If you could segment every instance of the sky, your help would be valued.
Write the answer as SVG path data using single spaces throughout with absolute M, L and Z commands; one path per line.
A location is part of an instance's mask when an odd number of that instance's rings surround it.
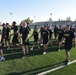
M 16 21 L 18 25 L 22 20 L 23 20 L 27 18 L 28 17 L 29 17 L 35 21 L 33 22 L 45 21 L 49 20 L 50 16 L 51 17 L 53 21 L 57 21 L 59 18 L 65 20 L 67 16 L 68 17 L 71 17 L 71 20 L 75 20 L 76 18 L 76 0 L 0 0 L 0 22 L 5 23 L 7 22 L 11 24 L 13 22 L 11 21 Z M 52 15 L 49 14 L 53 13 L 52 14 Z M 10 14 L 11 13 L 13 14 Z

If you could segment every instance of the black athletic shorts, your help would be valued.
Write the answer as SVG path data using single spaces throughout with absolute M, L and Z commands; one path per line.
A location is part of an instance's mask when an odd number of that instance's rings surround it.
M 5 35 L 2 35 L 1 41 L 2 43 L 5 38 Z
M 5 39 L 6 36 L 4 35 L 2 35 L 2 39 Z
M 48 39 L 43 39 L 43 44 L 47 44 L 48 43 Z
M 26 46 L 26 45 L 29 46 L 29 39 L 26 43 L 25 40 L 26 39 L 22 39 L 23 44 L 22 42 L 22 44 Z
M 14 43 L 19 43 L 18 38 L 18 36 L 16 35 L 14 35 L 12 41 Z
M 38 42 L 38 38 L 34 38 L 34 42 Z
M 11 40 L 9 39 L 9 35 L 7 35 L 5 39 L 7 41 Z
M 55 31 L 54 36 L 57 36 L 59 34 L 56 32 Z
M 49 38 L 50 40 L 52 37 L 52 35 L 50 35 Z
M 58 41 L 61 42 L 62 41 L 62 37 L 58 37 Z
M 65 44 L 64 49 L 68 52 L 71 50 L 72 46 L 72 44 Z

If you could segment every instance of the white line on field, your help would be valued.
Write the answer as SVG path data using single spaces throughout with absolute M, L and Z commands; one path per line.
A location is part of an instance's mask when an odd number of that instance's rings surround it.
M 64 65 L 57 67 L 44 72 L 42 72 L 35 75 L 44 75 L 48 73 L 52 72 L 61 68 L 65 67 L 67 65 Z M 68 65 L 72 64 L 76 62 L 76 60 L 72 61 L 68 64 Z

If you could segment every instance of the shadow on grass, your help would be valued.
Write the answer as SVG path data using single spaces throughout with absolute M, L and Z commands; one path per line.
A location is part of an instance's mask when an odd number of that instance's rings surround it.
M 4 50 L 4 52 L 6 60 L 10 60 L 22 58 L 22 53 L 21 49 L 18 49 L 14 50 Z M 37 49 L 32 50 L 34 51 L 29 51 L 29 58 L 31 56 L 42 55 L 43 51 L 43 48 L 39 49 L 35 48 Z M 58 52 L 58 47 L 49 47 L 49 52 Z
M 23 72 L 13 72 L 5 75 L 23 75 L 21 74 L 30 75 L 35 75 L 41 72 L 43 72 L 47 70 L 57 67 L 62 65 L 64 61 L 54 64 L 42 67 L 30 70 Z M 52 67 L 53 68 L 51 68 L 51 67 Z
M 51 47 L 48 48 L 49 52 L 58 52 L 58 48 L 59 49 L 57 46 L 53 47 L 55 46 Z M 62 46 L 60 50 L 63 50 L 64 48 L 64 46 Z
M 9 60 L 20 59 L 22 57 L 22 53 L 12 54 L 14 53 L 7 55 L 5 56 L 6 60 L 5 61 Z
M 3 48 L 4 54 L 9 54 L 14 51 L 15 52 L 21 52 L 22 51 L 20 47 L 16 47 L 15 49 L 11 48 L 8 50 L 7 51 L 7 47 L 5 47 Z

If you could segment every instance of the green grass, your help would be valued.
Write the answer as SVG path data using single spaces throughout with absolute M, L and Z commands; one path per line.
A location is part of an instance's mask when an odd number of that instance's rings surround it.
M 65 52 L 65 51 L 62 47 L 62 49 L 59 53 L 58 50 L 57 52 L 58 48 L 57 46 L 50 47 L 49 45 L 49 52 L 47 54 L 43 55 L 42 56 L 43 51 L 43 47 L 40 48 L 42 49 L 35 48 L 34 51 L 30 51 L 29 49 L 29 57 L 27 57 L 23 59 L 22 56 L 22 52 L 21 47 L 19 47 L 14 50 L 16 52 L 11 52 L 13 51 L 12 47 L 10 50 L 6 50 L 6 46 L 3 50 L 4 50 L 4 55 L 6 59 L 5 61 L 0 61 L 0 75 L 34 75 L 41 72 L 51 69 L 60 65 L 64 64 L 64 62 L 62 62 L 66 59 Z M 76 66 L 75 68 L 76 63 L 73 64 L 69 66 L 67 66 L 63 68 L 56 71 L 52 72 L 46 75 L 75 75 L 76 71 L 75 72 Z M 76 51 L 74 47 L 71 51 L 71 59 L 74 60 L 76 59 Z M 30 40 L 31 41 L 33 40 L 33 36 Z
M 75 63 L 73 64 L 72 64 L 63 68 L 60 69 L 53 72 L 46 74 L 49 75 L 76 75 L 76 65 L 75 67 L 76 63 Z
M 0 75 L 35 75 L 37 73 L 45 71 L 53 68 L 62 64 L 63 64 L 63 60 L 64 61 L 66 57 L 65 54 L 65 50 L 63 49 L 59 52 L 57 51 L 57 47 L 51 47 L 53 48 L 49 47 L 49 51 L 46 55 L 42 55 L 43 49 L 42 47 L 40 50 L 36 49 L 34 51 L 30 51 L 30 56 L 24 59 L 22 57 L 22 53 L 20 48 L 16 48 L 15 52 L 11 53 L 12 50 L 13 52 L 13 49 L 9 50 L 6 50 L 6 47 L 4 50 L 4 55 L 6 59 L 5 61 L 1 61 L 0 64 Z M 71 72 L 70 69 L 73 71 L 71 74 L 73 75 L 73 73 L 75 70 L 76 67 L 74 67 L 75 65 L 73 64 L 73 67 L 71 64 L 70 66 L 69 66 L 54 72 L 53 72 L 48 75 L 52 74 L 50 75 L 60 75 L 58 74 L 63 75 L 65 74 L 65 71 L 67 74 L 65 75 L 69 75 L 68 72 L 69 71 L 70 72 Z M 76 51 L 74 47 L 71 51 L 71 59 L 74 60 L 76 59 Z M 69 70 L 67 71 L 66 70 L 66 69 Z M 72 66 L 73 68 L 72 67 L 71 69 Z

